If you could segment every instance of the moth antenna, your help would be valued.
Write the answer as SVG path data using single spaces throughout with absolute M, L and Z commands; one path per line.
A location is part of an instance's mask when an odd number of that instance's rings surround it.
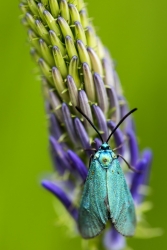
M 91 121 L 81 110 L 81 109 L 76 106 L 75 108 L 79 111 L 77 112 L 79 112 L 84 116 L 94 129 L 96 131 L 100 138 L 102 142 L 103 143 L 104 143 L 103 139 L 101 135 L 98 130 Z
M 135 108 L 133 109 L 126 114 L 120 121 L 116 126 L 109 136 L 106 142 L 107 144 L 108 142 L 109 141 L 111 137 L 117 129 L 126 118 L 131 114 L 137 110 L 137 108 Z

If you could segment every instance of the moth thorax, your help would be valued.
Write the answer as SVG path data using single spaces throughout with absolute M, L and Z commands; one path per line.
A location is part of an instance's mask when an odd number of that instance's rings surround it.
M 112 160 L 111 154 L 108 152 L 103 152 L 100 154 L 99 161 L 102 166 L 102 167 L 107 168 L 108 168 L 109 164 L 111 164 Z

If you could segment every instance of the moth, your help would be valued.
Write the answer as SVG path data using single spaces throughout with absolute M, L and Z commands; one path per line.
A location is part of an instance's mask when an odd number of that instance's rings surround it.
M 116 130 L 125 119 L 132 113 L 137 110 L 136 108 L 127 113 L 116 126 L 111 133 L 105 143 L 101 135 L 97 129 L 86 115 L 77 107 L 76 108 L 88 121 L 98 134 L 103 144 L 100 147 L 90 159 L 88 175 L 85 182 L 82 196 L 79 209 L 78 221 L 78 225 L 79 231 L 82 237 L 87 239 L 92 238 L 100 234 L 105 227 L 108 220 L 110 220 L 117 231 L 124 236 L 133 236 L 135 232 L 136 222 L 135 208 L 131 194 L 126 182 L 123 171 L 121 168 L 120 163 L 118 159 L 120 157 L 127 163 L 130 168 L 134 170 L 121 155 L 116 155 L 110 147 L 108 143 L 109 140 Z

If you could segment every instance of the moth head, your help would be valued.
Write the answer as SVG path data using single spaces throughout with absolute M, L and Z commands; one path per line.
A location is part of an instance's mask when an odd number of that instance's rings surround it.
M 100 148 L 102 150 L 109 150 L 110 148 L 111 147 L 107 144 L 109 143 L 103 143 Z

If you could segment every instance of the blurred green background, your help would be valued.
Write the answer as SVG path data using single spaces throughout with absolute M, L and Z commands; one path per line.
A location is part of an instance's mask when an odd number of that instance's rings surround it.
M 40 82 L 35 78 L 34 67 L 29 55 L 29 47 L 26 41 L 26 33 L 19 20 L 18 1 L 1 1 L 0 30 L 0 89 L 0 113 L 1 117 L 0 128 L 0 164 L 1 168 L 0 177 L 0 250 L 27 250 L 76 249 L 81 249 L 81 243 L 79 239 L 67 239 L 63 228 L 55 226 L 55 215 L 53 205 L 53 197 L 40 186 L 40 180 L 45 173 L 51 172 L 52 168 L 47 149 L 47 137 L 46 122 L 40 86 Z M 154 207 L 147 215 L 149 223 L 154 227 L 161 227 L 164 231 L 164 236 L 148 240 L 130 240 L 130 244 L 135 250 L 142 249 L 167 249 L 166 231 L 167 227 L 167 193 L 167 168 L 166 163 L 167 135 L 166 131 L 167 127 L 167 31 L 167 0 L 135 0 L 102 1 L 88 0 L 89 15 L 94 18 L 94 24 L 98 29 L 98 33 L 104 43 L 109 49 L 113 57 L 117 62 L 117 68 L 124 90 L 125 95 L 131 107 L 138 107 L 139 111 L 135 115 L 141 150 L 147 146 L 152 147 L 154 154 L 154 159 L 150 184 L 153 191 L 149 199 L 153 201 Z

